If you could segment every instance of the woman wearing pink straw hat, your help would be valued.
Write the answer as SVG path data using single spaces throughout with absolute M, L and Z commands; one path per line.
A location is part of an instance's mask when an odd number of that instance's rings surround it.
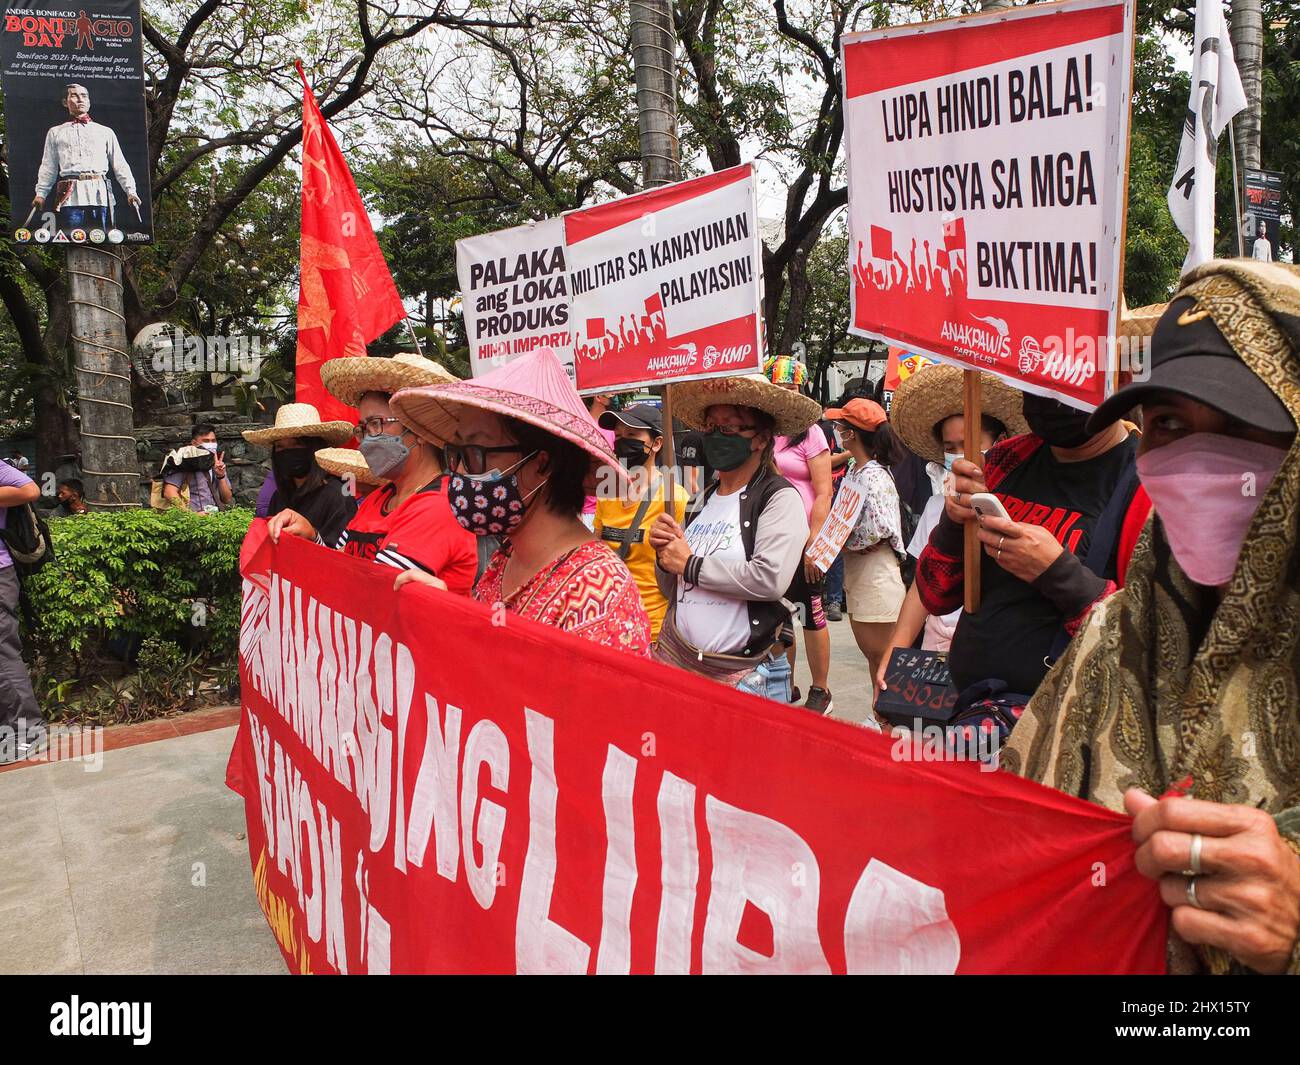
M 445 441 L 450 505 L 460 523 L 475 534 L 501 537 L 502 544 L 474 590 L 474 598 L 606 646 L 644 656 L 650 649 L 650 625 L 634 578 L 623 561 L 592 535 L 580 518 L 588 490 L 602 479 L 611 487 L 624 483 L 627 476 L 550 348 L 540 348 L 478 378 L 452 384 L 402 389 L 392 396 L 391 408 L 401 422 L 423 437 Z M 397 579 L 441 584 L 426 574 L 410 571 Z

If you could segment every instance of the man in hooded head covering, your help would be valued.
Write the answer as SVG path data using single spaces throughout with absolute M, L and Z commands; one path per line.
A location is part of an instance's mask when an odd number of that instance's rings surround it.
M 1168 954 L 1171 972 L 1300 972 L 1300 586 L 1297 531 L 1300 509 L 1300 271 L 1290 265 L 1211 261 L 1192 271 L 1154 329 L 1149 376 L 1121 390 L 1094 413 L 1088 427 L 1095 432 L 1140 404 L 1144 429 L 1136 467 L 1155 510 L 1138 540 L 1122 591 L 1098 604 L 1060 662 L 1035 693 L 1002 755 L 1007 769 L 1132 816 L 1138 869 L 1159 881 L 1162 898 L 1172 908 Z

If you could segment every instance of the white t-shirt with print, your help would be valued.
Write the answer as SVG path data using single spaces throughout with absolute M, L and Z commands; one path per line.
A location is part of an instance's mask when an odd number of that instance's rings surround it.
M 713 653 L 740 653 L 750 638 L 747 602 L 699 586 L 687 587 L 683 578 L 679 577 L 676 610 L 676 626 L 684 639 L 701 650 Z M 686 539 L 692 554 L 744 561 L 745 556 L 740 527 L 740 490 L 726 495 L 716 490 L 685 531 Z

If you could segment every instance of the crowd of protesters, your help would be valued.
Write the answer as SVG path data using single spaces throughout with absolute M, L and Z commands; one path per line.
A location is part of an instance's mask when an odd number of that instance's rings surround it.
M 874 699 L 886 693 L 891 653 L 912 648 L 943 652 L 957 698 L 945 731 L 951 752 L 995 753 L 1003 768 L 1133 816 L 1138 869 L 1156 880 L 1172 911 L 1169 956 L 1172 971 L 1300 971 L 1300 453 L 1300 271 L 1282 264 L 1214 261 L 1190 273 L 1163 314 L 1149 316 L 1150 372 L 1089 413 L 983 375 L 978 457 L 967 455 L 961 369 L 932 364 L 900 383 L 886 408 L 879 390 L 846 395 L 826 409 L 808 395 L 807 368 L 789 355 L 770 360 L 764 373 L 682 382 L 672 388 L 679 435 L 656 403 L 580 397 L 554 352 L 542 348 L 465 382 L 420 356 L 332 359 L 321 372 L 328 391 L 360 412 L 356 423 L 323 420 L 310 404 L 282 405 L 273 424 L 244 434 L 271 451 L 272 474 L 259 505 L 273 537 L 294 536 L 393 568 L 395 585 L 428 584 L 637 657 L 648 657 L 805 713 L 832 714 L 830 625 L 846 614 Z M 203 513 L 230 502 L 230 486 L 211 426 L 194 426 L 190 466 L 164 476 L 164 499 Z M 16 587 L 0 542 L 0 673 L 6 722 L 36 710 L 17 644 Z M 861 499 L 833 564 L 814 548 L 838 497 Z M 40 493 L 14 466 L 0 463 L 0 505 L 17 506 Z M 980 542 L 979 609 L 963 613 L 968 528 Z M 805 700 L 792 683 L 800 628 L 811 684 Z M 80 484 L 60 482 L 59 499 L 69 514 L 82 510 Z M 670 433 L 691 475 L 663 461 Z

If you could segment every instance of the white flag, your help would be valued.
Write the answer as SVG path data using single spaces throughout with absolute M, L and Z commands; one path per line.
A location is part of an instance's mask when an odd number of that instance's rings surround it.
M 1215 173 L 1219 139 L 1231 118 L 1246 106 L 1246 99 L 1235 62 L 1228 27 L 1220 0 L 1197 0 L 1195 41 L 1189 103 L 1174 178 L 1166 200 L 1175 223 L 1190 243 L 1183 273 L 1213 257 Z

